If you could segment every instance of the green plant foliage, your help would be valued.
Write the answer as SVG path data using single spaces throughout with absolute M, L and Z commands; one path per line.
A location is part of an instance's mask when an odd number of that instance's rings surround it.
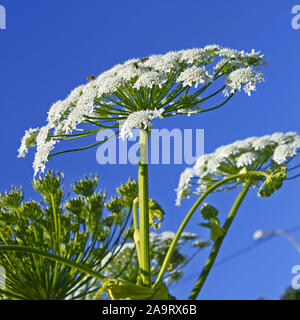
M 165 212 L 164 211 L 160 205 L 153 199 L 149 199 L 149 222 L 150 226 L 154 228 L 156 230 L 160 229 L 161 225 L 159 222 L 162 222 L 164 217 Z
M 108 295 L 111 300 L 169 300 L 169 295 L 167 286 L 162 282 L 160 284 L 156 289 L 154 289 L 133 284 L 122 280 L 110 279 L 104 279 L 102 290 L 106 291 Z
M 278 167 L 273 170 L 270 170 L 267 172 L 269 175 L 260 188 L 258 194 L 261 197 L 268 197 L 272 195 L 276 190 L 280 189 L 282 185 L 284 180 L 286 179 L 287 173 L 287 167 L 284 165 Z
M 281 299 L 282 300 L 300 300 L 300 290 L 294 289 L 290 287 L 289 287 L 282 296 Z
M 24 201 L 24 190 L 12 187 L 10 191 L 0 195 L 0 245 L 19 245 L 31 247 L 55 254 L 71 261 L 87 267 L 101 274 L 105 268 L 114 258 L 127 240 L 127 236 L 130 232 L 131 228 L 128 223 L 131 212 L 130 207 L 130 197 L 123 192 L 119 192 L 120 196 L 109 201 L 106 200 L 106 194 L 102 191 L 96 191 L 98 184 L 98 176 L 85 177 L 71 187 L 75 193 L 75 197 L 66 199 L 62 183 L 63 175 L 48 171 L 45 176 L 33 180 L 33 188 L 42 196 L 43 201 L 39 203 L 33 200 Z M 0 264 L 6 269 L 6 288 L 0 291 L 2 298 L 9 299 L 77 299 L 98 292 L 100 283 L 90 276 L 73 268 L 38 255 L 11 251 L 0 251 Z M 129 185 L 123 184 L 120 189 L 126 190 L 136 183 L 130 181 Z
M 165 282 L 169 284 L 175 283 L 183 276 L 183 268 L 197 252 L 209 245 L 210 243 L 206 241 L 199 240 L 198 236 L 192 233 L 184 232 L 181 237 L 172 256 L 167 268 L 165 278 L 164 277 Z M 132 242 L 128 242 L 120 249 L 119 253 L 110 265 L 108 265 L 103 274 L 106 278 L 123 280 L 135 284 L 140 284 L 140 271 L 135 244 Z M 157 276 L 164 260 L 166 254 L 174 237 L 174 233 L 168 231 L 160 233 L 150 233 L 150 247 L 151 269 L 151 277 L 153 281 Z M 197 251 L 190 257 L 182 252 L 187 252 L 188 246 L 197 248 Z
M 215 242 L 217 239 L 225 235 L 225 230 L 220 226 L 220 222 L 218 218 L 217 219 L 218 211 L 215 207 L 214 207 L 206 203 L 205 202 L 201 208 L 201 214 L 204 219 L 208 221 L 209 222 L 203 223 L 198 224 L 211 230 L 210 235 L 211 240 Z

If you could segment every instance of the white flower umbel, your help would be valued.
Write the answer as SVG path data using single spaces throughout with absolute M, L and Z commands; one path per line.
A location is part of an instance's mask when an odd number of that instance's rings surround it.
M 132 136 L 132 130 L 136 128 L 139 128 L 146 129 L 152 126 L 151 125 L 150 121 L 156 118 L 163 118 L 162 114 L 163 110 L 163 109 L 158 110 L 154 109 L 156 110 L 147 110 L 137 111 L 129 115 L 127 119 L 121 124 L 120 129 L 120 136 L 124 141 L 128 136 Z
M 203 84 L 211 77 L 204 67 L 198 67 L 194 65 L 194 66 L 191 67 L 185 70 L 181 73 L 177 79 L 177 82 L 182 82 L 183 86 L 190 86 L 190 87 L 194 85 L 196 89 L 197 88 L 199 84 Z
M 123 138 L 128 136 L 133 128 L 149 126 L 149 122 L 155 117 L 167 117 L 175 115 L 188 115 L 213 110 L 222 106 L 239 90 L 243 88 L 245 92 L 249 94 L 263 78 L 262 74 L 255 70 L 266 63 L 260 52 L 253 51 L 249 53 L 222 47 L 217 45 L 211 45 L 203 48 L 196 48 L 170 52 L 160 55 L 153 55 L 143 58 L 135 58 L 115 66 L 96 77 L 88 77 L 88 82 L 75 88 L 66 98 L 58 101 L 52 105 L 48 113 L 46 128 L 48 132 L 47 141 L 59 141 L 85 137 L 105 128 L 113 129 L 116 134 L 121 122 L 125 123 L 121 133 Z M 21 157 L 25 156 L 27 152 L 25 141 L 18 150 Z M 214 97 L 214 104 L 205 105 Z M 207 88 L 215 88 L 208 93 L 206 93 Z M 226 87 L 224 93 L 230 97 L 224 96 L 221 91 Z M 83 148 L 85 149 L 97 145 L 92 144 Z M 82 150 L 79 146 L 76 150 Z M 35 145 L 33 140 L 31 146 Z
M 54 147 L 55 141 L 51 140 L 53 141 L 44 142 L 46 143 L 39 145 L 39 147 L 37 147 L 37 151 L 35 155 L 34 162 L 33 161 L 34 177 L 39 171 L 44 172 L 45 168 L 45 165 L 48 160 L 49 155 L 52 150 Z
M 254 71 L 252 67 L 247 67 L 249 68 L 242 68 L 234 71 L 229 74 L 226 78 L 226 87 L 224 90 L 224 94 L 227 96 L 237 91 L 241 91 L 242 87 L 245 92 L 250 96 L 251 95 L 251 91 L 256 91 L 256 85 L 264 80 L 263 74 L 259 72 L 255 71 Z
M 146 72 L 141 75 L 135 83 L 133 87 L 134 88 L 139 90 L 139 89 L 143 87 L 146 88 L 151 88 L 156 85 L 160 88 L 161 88 L 163 84 L 167 81 L 165 73 L 156 71 L 152 71 L 150 72 Z
M 273 160 L 274 161 L 279 164 L 283 163 L 297 154 L 296 149 L 296 147 L 299 147 L 299 145 L 289 144 L 282 144 L 284 145 L 279 145 L 275 150 L 272 158 Z
M 237 167 L 241 168 L 242 167 L 246 167 L 251 166 L 252 163 L 257 159 L 258 155 L 255 153 L 251 152 L 247 152 L 243 154 L 236 159 L 237 161 L 236 160 Z
M 194 175 L 194 172 L 192 168 L 186 168 L 182 174 L 181 174 L 178 186 L 176 190 L 177 194 L 177 198 L 176 205 L 180 205 L 180 201 L 185 197 L 188 197 L 188 190 L 190 189 L 191 185 L 191 179 Z
M 25 157 L 28 152 L 28 148 L 30 147 L 34 147 L 36 142 L 36 135 L 38 134 L 39 128 L 36 128 L 34 129 L 31 128 L 27 130 L 26 129 L 24 137 L 21 140 L 21 144 L 19 149 L 18 150 L 18 156 L 19 158 L 24 157 L 25 159 Z
M 277 133 L 260 137 L 253 137 L 243 140 L 239 140 L 231 144 L 217 148 L 213 153 L 204 155 L 198 158 L 194 167 L 185 169 L 180 177 L 177 192 L 177 198 L 176 203 L 178 206 L 183 198 L 188 198 L 192 193 L 201 194 L 214 184 L 223 179 L 232 175 L 240 173 L 243 167 L 250 171 L 263 171 L 267 172 L 271 167 L 273 171 L 280 166 L 286 165 L 299 153 L 300 145 L 300 135 L 294 132 L 287 133 Z M 239 186 L 241 182 L 235 182 L 230 187 Z M 196 190 L 192 190 L 193 185 L 192 181 L 195 181 L 196 186 Z
M 52 140 L 48 138 L 49 133 L 50 129 L 48 126 L 43 126 L 39 131 L 36 138 L 36 148 L 37 150 L 35 154 L 34 163 L 33 161 L 34 177 L 39 171 L 44 172 L 45 168 L 45 165 L 48 160 L 50 152 L 52 151 L 56 142 L 55 140 Z

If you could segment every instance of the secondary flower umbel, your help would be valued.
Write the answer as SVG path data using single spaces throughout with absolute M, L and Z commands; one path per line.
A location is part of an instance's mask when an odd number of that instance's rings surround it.
M 256 89 L 256 85 L 264 80 L 263 75 L 256 69 L 260 66 L 265 64 L 264 56 L 253 50 L 249 53 L 226 48 L 216 45 L 210 45 L 205 47 L 172 52 L 162 55 L 152 55 L 146 58 L 128 60 L 123 64 L 119 64 L 95 78 L 89 76 L 89 82 L 76 88 L 64 99 L 53 104 L 48 113 L 47 124 L 40 129 L 31 129 L 25 133 L 19 152 L 19 157 L 25 157 L 28 148 L 36 145 L 37 151 L 34 162 L 34 173 L 45 170 L 45 164 L 56 142 L 63 140 L 85 137 L 107 128 L 114 129 L 116 135 L 121 123 L 121 137 L 126 138 L 134 128 L 150 127 L 150 121 L 155 118 L 161 118 L 181 114 L 193 114 L 213 110 L 222 106 L 238 91 L 243 90 L 248 94 Z M 74 150 L 81 150 L 94 146 L 104 141 L 100 141 L 95 144 Z M 204 107 L 208 100 L 212 101 L 210 106 Z
M 271 180 L 279 177 L 275 175 L 285 174 L 287 164 L 298 154 L 300 146 L 300 135 L 294 132 L 276 133 L 260 137 L 251 137 L 244 140 L 239 140 L 229 145 L 219 147 L 213 153 L 204 155 L 198 158 L 193 168 L 187 168 L 181 175 L 177 190 L 177 199 L 176 204 L 179 205 L 182 199 L 189 196 L 193 193 L 200 194 L 204 192 L 211 186 L 217 182 L 225 178 L 242 172 L 252 171 L 256 171 L 265 172 L 270 175 Z M 244 181 L 235 181 L 224 188 L 231 188 L 239 186 Z M 194 185 L 196 185 L 196 190 L 192 190 Z M 299 165 L 289 169 L 296 169 Z M 265 195 L 261 191 L 258 195 Z

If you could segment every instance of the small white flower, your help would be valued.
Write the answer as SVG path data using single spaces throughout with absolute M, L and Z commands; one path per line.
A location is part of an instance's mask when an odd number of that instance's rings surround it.
M 197 62 L 197 64 L 202 63 L 206 64 L 207 63 L 212 61 L 213 59 L 212 57 L 204 47 L 204 49 L 194 48 L 195 49 L 182 50 L 181 52 L 180 50 L 181 54 L 180 60 L 188 63 L 192 63 Z
M 210 78 L 210 77 L 209 73 L 205 70 L 205 67 L 201 67 L 193 66 L 189 68 L 188 68 L 181 73 L 177 79 L 177 82 L 182 82 L 183 86 L 192 86 L 194 85 L 196 89 L 200 83 L 201 84 L 202 84 L 206 82 L 206 80 Z
M 270 135 L 268 135 L 258 138 L 254 141 L 253 141 L 252 145 L 256 151 L 262 150 L 268 146 L 274 145 L 275 142 L 273 140 Z
M 149 67 L 154 69 L 155 70 L 160 72 L 167 73 L 172 72 L 170 71 L 175 70 L 178 68 L 180 60 L 182 54 L 179 50 L 178 52 L 171 51 L 164 55 L 153 55 L 149 57 L 148 58 L 148 59 L 144 64 L 145 67 Z
M 192 239 L 196 239 L 197 237 L 198 236 L 194 233 L 188 232 L 182 232 L 181 236 L 182 238 L 191 240 Z
M 193 169 L 189 168 L 186 168 L 182 174 L 181 174 L 178 186 L 176 190 L 177 194 L 177 196 L 176 205 L 180 205 L 180 203 L 183 197 L 187 195 L 188 190 L 189 190 L 191 185 L 190 183 L 190 179 L 194 176 L 194 172 Z
M 241 68 L 234 71 L 229 74 L 226 79 L 226 87 L 223 93 L 227 96 L 232 93 L 236 91 L 241 91 L 242 87 L 245 92 L 250 96 L 251 95 L 251 91 L 256 91 L 256 85 L 264 80 L 263 74 L 259 72 L 255 71 L 254 71 L 252 67 L 249 67 L 245 68 Z
M 277 164 L 281 164 L 285 162 L 287 160 L 291 158 L 297 154 L 296 149 L 294 145 L 286 144 L 284 145 L 279 145 L 275 150 L 272 158 Z
M 28 152 L 28 148 L 30 147 L 34 147 L 35 145 L 36 140 L 36 136 L 39 130 L 39 128 L 35 128 L 33 129 L 31 128 L 27 130 L 26 129 L 24 137 L 21 140 L 21 144 L 19 149 L 18 150 L 18 156 L 19 158 L 23 157 L 24 158 Z
M 166 231 L 161 234 L 161 239 L 162 241 L 173 240 L 174 236 L 175 238 L 175 233 L 170 231 Z
M 162 118 L 163 109 L 158 110 L 154 109 L 156 110 L 145 110 L 137 111 L 129 115 L 125 121 L 121 124 L 120 131 L 120 136 L 124 141 L 128 136 L 132 136 L 132 130 L 136 128 L 141 128 L 145 129 L 151 126 L 151 120 L 155 119 L 156 118 Z
M 40 145 L 39 146 L 35 155 L 34 162 L 33 161 L 34 177 L 39 171 L 44 172 L 45 168 L 45 164 L 48 160 L 49 155 L 52 150 L 54 147 L 55 141 L 51 140 Z
M 161 88 L 163 84 L 167 81 L 165 74 L 160 72 L 154 71 L 151 71 L 144 73 L 140 76 L 136 82 L 133 87 L 137 89 L 139 89 L 142 87 L 148 88 L 152 88 L 155 85 L 159 86 Z
M 205 170 L 209 173 L 213 173 L 216 172 L 219 167 L 220 167 L 221 163 L 221 159 L 217 156 L 215 157 L 214 157 L 209 160 L 208 159 L 207 165 L 207 169 Z
M 236 160 L 237 167 L 241 167 L 250 166 L 256 159 L 257 161 L 257 154 L 256 154 L 252 152 L 246 152 L 236 159 Z

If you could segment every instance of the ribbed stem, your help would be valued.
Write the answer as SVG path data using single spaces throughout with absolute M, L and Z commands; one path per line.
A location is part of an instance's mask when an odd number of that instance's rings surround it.
M 148 144 L 149 136 L 146 130 L 140 129 L 140 138 L 139 142 L 140 150 L 139 160 L 138 181 L 138 187 L 139 209 L 139 220 L 140 226 L 139 225 L 140 246 L 140 258 L 141 266 L 140 264 L 141 272 L 142 284 L 149 287 L 151 285 L 150 268 L 150 255 L 149 232 L 149 228 L 148 189 Z
M 195 300 L 197 297 L 210 271 L 214 263 L 219 251 L 224 239 L 233 220 L 241 204 L 249 189 L 251 185 L 251 182 L 248 182 L 239 194 L 231 209 L 225 222 L 223 228 L 225 231 L 224 235 L 216 240 L 210 254 L 200 275 L 189 297 L 189 300 Z
M 138 203 L 138 198 L 135 198 L 133 202 L 133 219 L 134 229 L 134 233 L 133 235 L 136 247 L 137 253 L 137 255 L 139 266 L 141 265 L 140 261 L 140 241 L 139 228 L 137 211 Z

